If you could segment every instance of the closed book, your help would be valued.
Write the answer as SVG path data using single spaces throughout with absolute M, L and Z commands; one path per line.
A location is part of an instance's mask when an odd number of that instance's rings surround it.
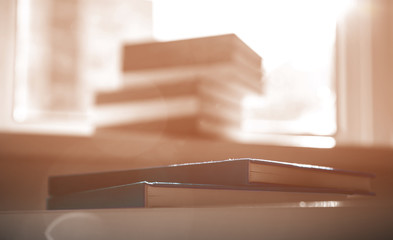
M 47 209 L 51 210 L 70 209 L 87 209 L 110 208 L 143 208 L 166 207 L 207 207 L 216 206 L 245 205 L 256 205 L 270 203 L 294 203 L 314 201 L 338 201 L 345 200 L 348 196 L 344 194 L 322 193 L 296 191 L 284 187 L 280 188 L 258 187 L 237 187 L 201 184 L 168 183 L 164 182 L 148 182 L 147 181 L 106 188 L 97 189 L 60 196 L 55 196 L 47 198 Z
M 204 123 L 200 118 L 193 116 L 186 117 L 175 117 L 164 119 L 152 120 L 140 122 L 129 123 L 119 124 L 111 126 L 102 126 L 96 129 L 96 133 L 102 134 L 107 133 L 120 133 L 118 132 L 127 133 L 134 132 L 151 134 L 158 135 L 163 135 L 172 137 L 193 138 L 193 139 L 198 138 L 217 138 L 217 134 L 211 135 L 204 131 L 201 132 L 200 125 Z
M 375 175 L 361 172 L 335 169 L 334 168 L 311 165 L 256 159 L 245 158 L 241 159 L 233 159 L 218 161 L 179 164 L 147 168 L 73 175 L 53 176 L 49 178 L 49 194 L 53 196 L 101 188 L 110 187 L 143 181 L 156 182 L 175 182 L 180 183 L 203 184 L 238 186 L 260 185 L 298 187 L 307 188 L 316 188 L 321 190 L 335 192 L 367 194 L 371 194 L 371 180 Z
M 93 117 L 95 125 L 99 128 L 110 128 L 144 130 L 151 130 L 159 128 L 165 128 L 167 133 L 174 129 L 176 133 L 181 132 L 188 134 L 202 129 L 199 125 L 209 122 L 240 127 L 243 115 L 243 109 L 242 104 L 244 97 L 253 94 L 240 86 L 224 84 L 223 81 L 216 81 L 203 77 L 193 77 L 184 79 L 182 81 L 135 88 L 127 87 L 114 91 L 101 92 L 97 94 Z M 182 128 L 178 130 L 173 128 L 167 128 L 165 126 L 173 125 L 172 122 L 181 123 L 181 126 L 191 125 L 189 128 Z
M 214 96 L 214 97 L 230 103 L 241 104 L 241 102 L 245 97 L 252 96 L 259 96 L 254 91 L 247 88 L 236 82 L 228 82 L 228 78 L 215 78 L 208 76 L 190 76 L 169 81 L 165 81 L 157 83 L 153 82 L 147 82 L 142 86 L 128 86 L 126 85 L 117 89 L 97 92 L 95 98 L 95 105 L 102 105 L 115 104 L 125 102 L 134 102 L 158 98 L 169 98 L 184 95 L 201 95 Z
M 117 124 L 102 126 L 96 128 L 96 133 L 111 133 L 109 132 L 118 133 L 120 132 L 125 133 L 147 133 L 157 135 L 162 135 L 174 137 L 189 138 L 217 139 L 234 141 L 238 140 L 236 134 L 232 134 L 235 130 L 237 134 L 241 134 L 240 122 L 224 119 L 220 116 L 200 115 L 190 115 L 192 116 L 180 117 L 174 117 L 162 118 L 154 120 L 150 120 Z
M 166 68 L 176 66 L 181 66 L 230 61 L 244 62 L 252 68 L 260 68 L 262 61 L 261 57 L 239 38 L 234 34 L 225 34 L 221 35 L 204 37 L 162 42 L 150 42 L 137 44 L 125 45 L 123 51 L 123 71 L 132 71 L 144 69 Z
M 125 45 L 123 51 L 123 63 L 124 83 L 131 86 L 142 85 L 147 81 L 161 82 L 175 78 L 197 75 L 228 78 L 228 82 L 234 80 L 242 83 L 255 91 L 260 92 L 262 85 L 262 58 L 250 48 L 234 34 L 227 34 L 216 36 L 206 37 L 164 42 L 153 42 L 138 44 Z

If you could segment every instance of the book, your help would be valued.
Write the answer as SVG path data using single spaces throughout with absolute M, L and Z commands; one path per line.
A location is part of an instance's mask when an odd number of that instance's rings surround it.
M 166 119 L 151 120 L 142 122 L 132 123 L 119 124 L 115 126 L 107 126 L 109 127 L 102 126 L 95 131 L 100 134 L 104 134 L 110 132 L 117 132 L 127 133 L 131 132 L 135 133 L 137 132 L 145 134 L 153 134 L 158 135 L 162 134 L 168 136 L 174 137 L 191 138 L 215 138 L 219 134 L 210 135 L 205 131 L 201 131 L 200 125 L 204 122 L 200 118 L 193 116 L 187 117 L 174 117 Z
M 217 161 L 179 164 L 146 168 L 117 171 L 92 173 L 72 175 L 53 176 L 49 178 L 49 194 L 54 196 L 102 188 L 110 187 L 143 181 L 154 182 L 171 182 L 197 184 L 204 184 L 234 186 L 249 186 L 253 185 L 297 187 L 319 189 L 318 191 L 339 192 L 350 194 L 371 194 L 371 179 L 375 176 L 371 174 L 354 171 L 343 170 L 320 166 L 275 161 L 258 159 L 243 158 L 241 159 L 232 159 Z
M 216 139 L 235 140 L 235 136 L 231 136 L 231 130 L 241 133 L 240 122 L 235 120 L 231 122 L 231 121 L 217 117 L 206 115 L 192 115 L 184 117 L 177 117 L 163 118 L 152 120 L 125 123 L 121 123 L 114 125 L 101 126 L 96 129 L 96 133 L 120 132 L 127 133 L 131 132 L 148 133 L 158 135 L 164 135 L 173 137 L 190 138 Z
M 262 70 L 255 70 L 245 69 L 232 63 L 226 63 L 224 64 L 193 66 L 187 66 L 185 67 L 181 66 L 169 68 L 165 68 L 123 72 L 123 78 L 122 85 L 128 87 L 135 87 L 133 88 L 142 87 L 148 85 L 159 85 L 168 82 L 172 82 L 179 81 L 179 79 L 190 78 L 198 76 L 203 77 L 208 77 L 214 80 L 218 80 L 223 81 L 227 84 L 231 84 L 235 83 L 240 85 L 257 94 L 262 94 L 262 79 L 263 75 Z
M 123 51 L 123 64 L 124 84 L 129 85 L 133 87 L 143 85 L 148 81 L 156 83 L 187 77 L 198 75 L 207 76 L 214 78 L 225 79 L 229 82 L 234 80 L 261 94 L 262 86 L 262 79 L 263 73 L 261 69 L 262 65 L 262 58 L 257 54 L 243 42 L 235 34 L 227 34 L 225 35 L 215 36 L 164 42 L 153 42 L 138 44 L 133 44 L 125 45 Z
M 125 45 L 123 51 L 123 61 L 124 83 L 122 88 L 112 91 L 101 92 L 96 95 L 95 108 L 93 114 L 93 121 L 98 130 L 115 129 L 133 131 L 149 131 L 158 130 L 158 134 L 164 133 L 169 134 L 174 130 L 175 134 L 220 136 L 226 138 L 224 134 L 211 126 L 227 126 L 241 130 L 243 118 L 243 101 L 246 97 L 260 94 L 262 77 L 261 64 L 261 58 L 234 34 L 223 35 L 165 42 L 154 42 Z M 181 129 L 170 127 L 178 123 L 181 125 Z
M 161 42 L 151 42 L 136 44 L 125 45 L 123 51 L 123 71 L 132 71 L 144 69 L 165 68 L 176 66 L 184 66 L 218 62 L 233 61 L 241 63 L 248 67 L 257 69 L 261 67 L 262 61 L 261 57 L 234 34 L 225 34 L 221 35 L 204 37 L 171 41 Z
M 114 91 L 108 91 L 97 94 L 93 118 L 95 125 L 99 128 L 114 128 L 131 130 L 146 129 L 146 130 L 157 129 L 157 126 L 172 125 L 172 121 L 179 123 L 183 126 L 190 125 L 190 128 L 182 128 L 183 133 L 188 134 L 202 128 L 198 126 L 206 122 L 215 122 L 219 124 L 230 125 L 240 128 L 243 116 L 243 109 L 242 104 L 244 97 L 254 94 L 238 85 L 232 84 L 225 84 L 224 81 L 215 81 L 205 77 L 193 77 L 191 78 L 186 78 L 181 81 L 143 87 L 127 87 Z M 189 120 L 188 124 L 185 119 Z
M 110 208 L 144 208 L 167 207 L 202 207 L 244 205 L 255 205 L 271 203 L 273 204 L 282 203 L 296 203 L 314 201 L 335 201 L 344 200 L 348 198 L 346 194 L 317 193 L 291 189 L 283 187 L 279 188 L 267 187 L 239 187 L 199 184 L 170 183 L 162 182 L 149 182 L 144 181 L 135 183 L 68 194 L 61 196 L 52 196 L 47 199 L 47 209 L 51 210 L 70 209 L 87 209 Z
M 215 78 L 207 76 L 193 76 L 184 78 L 174 79 L 171 81 L 166 81 L 159 83 L 151 82 L 147 81 L 143 86 L 130 86 L 126 85 L 117 89 L 97 92 L 95 98 L 95 105 L 101 105 L 125 102 L 133 102 L 163 97 L 168 98 L 184 95 L 202 95 L 214 96 L 222 100 L 236 104 L 240 104 L 244 97 L 251 96 L 259 96 L 256 92 L 243 86 L 235 81 L 228 81 L 228 78 Z

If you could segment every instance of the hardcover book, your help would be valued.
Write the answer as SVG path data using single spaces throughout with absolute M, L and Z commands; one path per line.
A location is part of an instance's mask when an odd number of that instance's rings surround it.
M 123 55 L 123 71 L 132 71 L 145 69 L 166 68 L 176 66 L 183 66 L 203 64 L 207 63 L 226 62 L 232 61 L 236 62 L 243 63 L 251 68 L 260 68 L 262 61 L 261 57 L 256 53 L 239 38 L 234 34 L 226 34 L 222 35 L 163 42 L 152 42 L 128 45 L 124 46 Z
M 152 131 L 158 127 L 158 130 L 165 128 L 165 132 L 169 134 L 174 130 L 177 133 L 204 135 L 209 134 L 209 131 L 202 128 L 202 124 L 213 123 L 240 128 L 243 115 L 243 111 L 242 102 L 245 96 L 253 95 L 254 94 L 238 85 L 226 84 L 221 81 L 215 81 L 202 77 L 185 78 L 182 81 L 157 85 L 136 88 L 128 87 L 114 91 L 110 91 L 97 94 L 93 118 L 95 125 L 100 129 L 105 128 L 131 130 L 145 130 Z M 179 123 L 182 128 L 178 129 L 168 126 L 174 126 L 174 123 Z
M 73 175 L 53 176 L 49 178 L 49 194 L 53 196 L 61 195 L 78 192 L 127 184 L 143 181 L 154 182 L 171 182 L 197 184 L 224 185 L 225 186 L 279 186 L 309 188 L 314 190 L 330 192 L 338 192 L 350 194 L 371 194 L 371 180 L 375 175 L 361 172 L 343 170 L 320 166 L 255 159 L 243 158 L 245 159 L 233 159 L 217 161 L 179 164 L 147 168 Z
M 224 80 L 228 83 L 232 81 L 238 82 L 261 94 L 262 86 L 262 62 L 261 57 L 257 54 L 243 42 L 234 34 L 224 35 L 165 42 L 153 42 L 140 44 L 126 45 L 123 50 L 123 62 L 124 84 L 132 87 L 143 85 L 147 82 L 158 84 L 164 81 L 198 75 L 207 76 Z
M 313 201 L 333 201 L 346 200 L 348 196 L 343 194 L 304 192 L 286 188 L 260 187 L 235 187 L 214 185 L 198 184 L 169 183 L 163 182 L 143 182 L 136 183 L 73 193 L 67 195 L 50 197 L 47 201 L 47 209 L 51 210 L 60 209 L 85 209 L 108 208 L 134 208 L 141 207 L 145 208 L 164 207 L 204 207 L 238 205 L 254 205 L 272 203 L 295 203 Z

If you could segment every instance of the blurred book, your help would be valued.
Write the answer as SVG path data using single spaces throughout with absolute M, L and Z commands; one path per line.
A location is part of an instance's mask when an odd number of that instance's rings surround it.
M 252 205 L 286 203 L 296 203 L 314 201 L 341 201 L 348 198 L 347 194 L 335 193 L 297 192 L 292 189 L 284 187 L 279 188 L 259 187 L 222 186 L 218 185 L 177 183 L 159 182 L 149 182 L 144 181 L 135 183 L 105 188 L 101 188 L 58 196 L 52 196 L 47 199 L 47 210 L 74 209 L 88 209 L 111 208 L 133 208 L 138 207 L 143 208 L 166 207 L 201 207 L 245 205 L 249 206 Z
M 240 128 L 243 114 L 242 100 L 245 96 L 255 94 L 235 84 L 226 84 L 222 81 L 205 77 L 191 77 L 177 82 L 158 85 L 135 88 L 131 87 L 126 87 L 117 91 L 103 92 L 97 94 L 96 99 L 94 115 L 95 125 L 101 129 L 105 128 L 141 131 L 165 132 L 167 134 L 200 135 L 205 134 L 209 134 L 209 130 L 205 126 L 210 123 Z
M 240 131 L 242 126 L 243 106 L 244 99 L 249 96 L 260 96 L 262 87 L 261 57 L 245 44 L 234 34 L 164 42 L 153 42 L 140 44 L 126 45 L 123 52 L 123 60 L 124 82 L 121 88 L 104 92 L 97 92 L 93 120 L 98 130 L 146 131 L 169 134 L 181 134 L 185 136 L 205 136 L 226 137 L 225 128 L 234 129 Z
M 124 83 L 126 85 L 134 86 L 143 85 L 149 82 L 155 83 L 192 76 L 196 74 L 212 77 L 224 77 L 225 81 L 229 84 L 234 81 L 242 83 L 257 92 L 261 92 L 262 87 L 261 83 L 262 73 L 261 69 L 262 65 L 262 58 L 250 48 L 234 34 L 221 35 L 189 39 L 163 42 L 151 42 L 139 44 L 125 45 L 123 51 L 123 61 Z
M 49 178 L 49 195 L 56 196 L 84 191 L 119 186 L 143 181 L 154 182 L 168 182 L 198 184 L 223 185 L 223 186 L 262 187 L 283 187 L 312 192 L 323 192 L 353 194 L 361 194 L 372 195 L 371 188 L 371 180 L 374 176 L 371 174 L 360 172 L 336 169 L 328 167 L 266 160 L 244 158 L 246 159 L 232 159 L 220 161 L 203 162 L 180 164 L 147 168 L 107 172 L 103 172 L 74 175 L 53 176 Z

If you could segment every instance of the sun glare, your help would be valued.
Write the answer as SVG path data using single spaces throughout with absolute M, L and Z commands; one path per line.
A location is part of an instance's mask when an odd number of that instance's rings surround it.
M 337 21 L 349 11 L 353 5 L 353 0 L 333 0 L 329 1 L 315 0 L 280 0 L 270 1 L 266 0 L 254 1 L 250 0 L 238 1 L 230 1 L 214 0 L 208 1 L 156 0 L 153 4 L 153 33 L 156 39 L 164 41 L 228 33 L 235 33 L 247 44 L 263 58 L 265 93 L 260 99 L 248 100 L 243 104 L 248 109 L 256 109 L 255 116 L 262 115 L 251 120 L 246 116 L 243 125 L 246 131 L 253 132 L 302 134 L 331 135 L 336 131 L 335 100 L 333 69 L 333 61 Z

